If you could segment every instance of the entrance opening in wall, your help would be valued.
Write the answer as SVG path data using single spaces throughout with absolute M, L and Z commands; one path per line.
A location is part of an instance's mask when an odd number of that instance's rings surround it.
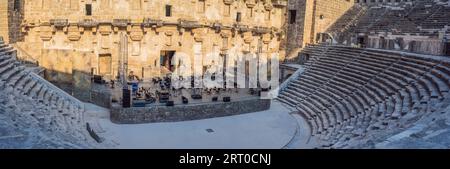
M 305 63 L 310 59 L 310 55 L 308 54 L 303 54 L 299 55 L 299 58 L 298 58 L 301 65 L 307 64 Z
M 172 59 L 175 54 L 175 51 L 161 51 L 160 54 L 160 65 L 163 72 L 169 71 L 167 72 L 173 72 L 174 70 L 174 66 L 172 64 Z
M 98 68 L 98 74 L 104 76 L 106 76 L 111 75 L 112 71 L 112 59 L 111 54 L 101 54 L 99 55 Z
M 165 16 L 167 17 L 171 17 L 172 15 L 172 6 L 170 5 L 166 5 L 165 8 Z
M 85 12 L 86 16 L 91 16 L 92 14 L 92 4 L 86 4 L 85 7 Z
M 384 37 L 380 37 L 379 44 L 380 42 L 379 47 L 379 48 L 384 49 L 386 48 L 386 42 L 387 42 Z
M 309 62 L 310 56 L 309 54 L 305 54 L 304 57 L 304 62 L 305 64 L 308 60 Z
M 289 10 L 289 24 L 295 24 L 296 20 L 297 12 L 296 10 Z
M 363 37 L 358 37 L 357 40 L 357 45 L 364 48 L 365 46 L 366 48 L 365 39 L 364 37 Z
M 450 56 L 450 42 L 446 42 L 445 44 L 445 48 L 444 51 L 445 49 L 445 54 L 446 56 Z

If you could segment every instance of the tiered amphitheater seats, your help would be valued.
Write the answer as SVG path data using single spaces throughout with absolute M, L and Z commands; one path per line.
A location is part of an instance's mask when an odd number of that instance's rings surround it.
M 352 29 L 355 24 L 358 23 L 360 17 L 365 16 L 368 8 L 367 7 L 356 4 L 352 7 L 332 25 L 325 31 L 333 36 L 334 40 L 338 42 L 339 43 L 344 43 L 348 42 L 349 30 Z
M 432 29 L 441 28 L 447 25 L 448 26 L 450 26 L 450 7 L 443 6 L 439 6 L 433 10 L 434 12 L 434 13 L 421 23 L 423 29 Z
M 372 31 L 370 29 L 373 24 L 382 19 L 383 15 L 389 11 L 385 8 L 377 7 L 372 7 L 367 9 L 366 13 L 359 18 L 358 21 L 354 26 L 353 24 L 349 30 L 349 32 L 363 32 L 363 33 Z
M 11 95 L 15 101 L 17 107 L 26 107 L 32 104 L 37 111 L 25 112 L 16 112 L 17 114 L 26 115 L 33 117 L 38 125 L 44 130 L 48 130 L 62 133 L 77 140 L 88 140 L 88 134 L 86 130 L 83 117 L 84 109 L 84 105 L 80 102 L 32 72 L 27 69 L 17 61 L 14 55 L 15 54 L 15 50 L 2 42 L 0 42 L 0 84 L 1 92 Z
M 442 60 L 422 57 L 410 54 L 405 54 L 369 49 L 365 49 L 337 46 L 312 45 L 304 49 L 313 56 L 305 72 L 297 79 L 292 81 L 287 88 L 280 93 L 279 100 L 289 106 L 296 108 L 299 114 L 305 118 L 311 127 L 311 135 L 320 139 L 322 146 L 335 148 L 345 146 L 348 141 L 360 139 L 367 134 L 395 126 L 402 125 L 402 120 L 414 118 L 435 111 L 438 104 L 448 96 L 450 85 L 450 59 Z
M 435 5 L 434 2 L 430 1 L 417 1 L 413 8 L 406 14 L 406 17 L 411 21 L 417 24 L 419 24 L 423 22 L 431 15 L 437 10 L 443 6 L 433 6 Z
M 340 33 L 345 31 L 349 28 L 351 24 L 355 23 L 360 16 L 364 15 L 368 8 L 357 4 L 355 4 L 355 6 L 351 8 L 332 25 L 327 31 L 328 32 L 333 34 Z
M 406 32 L 416 32 L 417 30 L 417 25 L 413 22 L 409 20 L 405 17 L 406 13 L 406 9 L 399 9 L 395 10 L 389 10 L 389 12 L 386 12 L 384 16 L 377 22 L 372 25 L 371 30 L 371 31 L 376 32 L 392 32 L 395 34 L 400 34 Z
M 360 5 L 356 5 L 344 14 L 342 19 L 338 20 L 334 25 L 340 25 L 338 26 L 333 26 L 326 32 L 333 33 L 338 32 L 337 29 L 342 28 L 346 28 L 342 34 L 357 33 L 375 34 L 378 33 L 390 32 L 394 34 L 412 34 L 426 36 L 436 37 L 439 35 L 439 31 L 443 29 L 446 25 L 450 27 L 450 7 L 439 4 L 431 0 L 412 1 L 413 5 L 406 4 L 393 6 L 395 4 L 377 6 L 373 6 L 361 8 Z M 346 16 L 363 11 L 361 10 L 366 10 L 361 16 L 356 19 L 356 22 L 347 22 Z

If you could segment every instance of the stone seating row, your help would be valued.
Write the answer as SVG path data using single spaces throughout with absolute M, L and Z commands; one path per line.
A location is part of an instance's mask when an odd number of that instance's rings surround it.
M 22 104 L 34 104 L 41 114 L 36 113 L 30 114 L 42 126 L 51 130 L 56 130 L 70 133 L 74 135 L 84 137 L 85 133 L 84 129 L 83 118 L 84 108 L 72 103 L 71 101 L 66 99 L 57 92 L 56 92 L 46 84 L 39 81 L 22 65 L 15 59 L 12 55 L 14 49 L 9 47 L 8 45 L 0 44 L 0 86 L 5 89 L 7 88 L 11 88 L 14 95 L 18 98 L 17 102 L 18 106 Z M 19 101 L 21 97 L 27 98 L 33 101 L 33 103 L 23 102 Z
M 338 46 L 328 46 L 326 52 L 319 50 L 309 50 L 323 52 L 317 54 L 318 58 L 315 64 L 311 65 L 298 79 L 292 81 L 286 89 L 280 93 L 279 100 L 289 106 L 296 108 L 299 114 L 303 116 L 311 127 L 311 135 L 316 136 L 325 141 L 328 147 L 341 141 L 356 138 L 351 136 L 361 136 L 370 131 L 383 129 L 391 125 L 396 125 L 396 120 L 404 117 L 408 114 L 418 114 L 433 111 L 430 107 L 436 102 L 442 101 L 450 86 L 450 68 L 446 62 L 406 55 L 401 55 L 397 53 L 381 52 L 374 50 L 361 49 Z

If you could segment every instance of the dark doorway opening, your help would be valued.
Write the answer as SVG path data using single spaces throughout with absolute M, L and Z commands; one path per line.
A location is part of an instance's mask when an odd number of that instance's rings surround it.
M 296 21 L 297 11 L 295 10 L 289 10 L 289 24 L 293 24 L 297 22 Z
M 379 46 L 381 49 L 385 49 L 386 47 L 386 41 L 384 37 L 380 37 L 380 39 L 379 44 L 380 42 Z
M 14 11 L 19 11 L 21 7 L 21 5 L 20 0 L 15 0 L 14 3 Z
M 170 5 L 166 5 L 165 8 L 165 16 L 167 17 L 171 17 L 172 15 L 172 6 Z
M 446 42 L 445 44 L 445 48 L 444 51 L 445 49 L 445 54 L 446 56 L 450 56 L 450 42 Z
M 241 14 L 239 11 L 236 16 L 236 22 L 241 22 Z
M 365 39 L 365 37 L 358 37 L 357 40 L 357 45 L 363 48 L 367 47 L 366 46 Z
M 304 62 L 305 64 L 308 60 L 309 62 L 310 56 L 309 54 L 305 54 L 304 57 Z
M 86 12 L 85 10 L 86 13 L 86 16 L 91 16 L 92 14 L 92 4 L 86 4 L 85 7 Z
M 299 61 L 300 63 L 299 64 L 303 65 L 307 63 L 307 62 L 310 58 L 310 55 L 308 54 L 303 54 L 299 56 Z
M 160 64 L 161 68 L 164 68 L 172 72 L 174 71 L 174 66 L 172 64 L 172 59 L 175 54 L 175 51 L 161 51 L 160 56 Z

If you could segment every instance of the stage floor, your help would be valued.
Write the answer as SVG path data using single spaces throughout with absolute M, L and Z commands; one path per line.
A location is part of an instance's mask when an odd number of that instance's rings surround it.
M 91 114 L 88 120 L 92 122 L 98 122 L 95 128 L 100 136 L 106 138 L 105 142 L 110 143 L 114 148 L 125 149 L 166 149 L 189 149 L 193 148 L 198 149 L 209 149 L 213 148 L 226 149 L 257 149 L 261 148 L 268 149 L 278 149 L 283 148 L 291 141 L 298 131 L 298 125 L 295 119 L 288 113 L 291 112 L 278 102 L 273 100 L 271 109 L 266 111 L 240 115 L 202 120 L 168 123 L 139 124 L 135 125 L 120 125 L 111 123 L 107 116 L 92 116 L 102 112 L 91 106 L 88 111 L 99 111 Z

